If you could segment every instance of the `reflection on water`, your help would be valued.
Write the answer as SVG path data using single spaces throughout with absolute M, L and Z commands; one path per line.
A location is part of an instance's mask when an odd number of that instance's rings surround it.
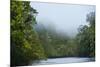
M 32 63 L 32 65 L 38 65 L 51 64 L 60 64 L 73 63 L 86 62 L 95 61 L 95 58 L 79 58 L 73 57 L 75 58 L 56 58 L 44 60 L 40 60 L 42 61 Z

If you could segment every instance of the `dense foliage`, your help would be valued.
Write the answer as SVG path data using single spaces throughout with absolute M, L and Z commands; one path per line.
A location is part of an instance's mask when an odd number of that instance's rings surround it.
M 34 25 L 36 22 L 34 14 L 38 13 L 36 11 L 36 10 L 30 7 L 30 2 L 18 1 L 11 1 L 11 65 L 16 65 L 14 66 L 19 65 L 28 65 L 29 63 L 30 62 L 34 60 L 39 59 L 45 58 L 44 51 L 41 44 L 40 44 L 37 33 L 36 32 L 34 29 Z
M 79 30 L 79 32 L 77 36 L 78 43 L 79 49 L 79 56 L 91 57 L 95 57 L 95 12 L 91 12 L 91 13 L 87 15 L 87 21 L 89 24 L 90 25 L 85 25 L 80 27 Z

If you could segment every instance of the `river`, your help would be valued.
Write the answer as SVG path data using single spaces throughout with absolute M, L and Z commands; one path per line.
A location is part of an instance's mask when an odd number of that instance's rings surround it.
M 69 57 L 67 58 L 56 58 L 44 60 L 37 61 L 32 63 L 32 65 L 43 65 L 47 64 L 45 65 L 50 64 L 63 64 L 70 63 L 74 63 L 87 62 L 95 61 L 95 59 L 93 58 L 85 58 L 73 57 Z

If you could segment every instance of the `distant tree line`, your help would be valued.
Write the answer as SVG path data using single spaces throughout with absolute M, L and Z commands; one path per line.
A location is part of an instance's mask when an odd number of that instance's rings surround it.
M 76 43 L 74 38 L 70 38 L 70 37 L 66 35 L 66 36 L 62 34 L 58 34 L 54 29 L 54 27 L 52 31 L 51 28 L 45 28 L 42 24 L 38 25 L 37 23 L 38 27 L 37 25 L 35 29 L 36 30 L 39 37 L 41 43 L 44 49 L 44 51 L 47 57 L 50 58 L 65 57 L 71 56 L 70 57 L 78 56 L 76 52 L 77 52 L 77 47 L 78 47 Z
M 86 20 L 88 24 L 89 25 L 81 25 L 78 29 L 79 32 L 78 33 L 74 38 L 72 38 L 69 36 L 64 35 L 62 34 L 58 34 L 54 29 L 53 27 L 53 30 L 50 30 L 50 28 L 46 28 L 41 24 L 38 26 L 37 26 L 35 30 L 36 30 L 39 36 L 40 41 L 44 48 L 45 52 L 47 56 L 47 57 L 51 58 L 60 57 L 95 57 L 95 12 L 89 12 L 91 13 L 87 14 L 87 18 Z

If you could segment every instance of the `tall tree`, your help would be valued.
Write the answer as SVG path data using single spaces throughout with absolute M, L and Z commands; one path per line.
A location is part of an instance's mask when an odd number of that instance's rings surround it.
M 87 17 L 87 21 L 89 24 L 90 25 L 85 25 L 80 27 L 79 30 L 79 32 L 77 36 L 78 36 L 77 39 L 78 37 L 79 47 L 79 56 L 81 56 L 94 57 L 95 55 L 95 12 L 92 12 L 88 14 Z
M 11 0 L 11 64 L 12 66 L 21 65 L 27 65 L 32 61 L 38 59 L 38 60 L 44 58 L 45 58 L 44 51 L 44 50 L 41 44 L 40 45 L 40 41 L 38 37 L 37 33 L 34 29 L 34 24 L 36 23 L 36 19 L 34 14 L 36 14 L 37 13 L 35 9 L 31 8 L 30 3 L 31 2 L 25 1 L 13 1 Z

